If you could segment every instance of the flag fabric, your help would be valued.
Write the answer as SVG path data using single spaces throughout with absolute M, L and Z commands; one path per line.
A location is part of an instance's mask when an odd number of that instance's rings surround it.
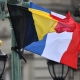
M 80 49 L 79 50 L 80 37 L 79 39 L 80 31 L 79 33 L 80 28 L 79 30 L 80 25 L 76 22 L 74 20 L 70 15 L 70 13 L 68 13 L 66 17 L 64 15 L 61 19 L 61 15 L 59 15 L 57 16 L 45 11 L 38 9 L 30 8 L 26 8 L 16 5 L 14 5 L 8 4 L 8 9 L 9 11 L 12 24 L 15 36 L 18 46 L 20 46 L 20 48 L 22 48 L 26 50 L 30 51 L 46 58 L 60 63 L 65 64 L 73 68 L 77 69 L 78 54 Z M 18 22 L 16 21 L 17 19 L 18 21 Z M 16 35 L 17 33 L 17 37 Z
M 41 40 L 44 36 L 46 34 L 49 32 L 54 32 L 55 31 L 53 27 L 55 27 L 55 25 L 56 25 L 58 21 L 53 19 L 54 18 L 50 17 L 50 14 L 42 11 L 29 8 L 25 8 L 20 6 L 14 5 L 12 5 L 8 4 L 8 8 L 10 15 L 12 24 L 14 31 L 14 32 L 16 39 L 17 43 L 21 49 L 23 47 L 26 45 L 30 45 L 29 44 L 35 41 Z
M 31 8 L 43 11 L 49 13 L 51 13 L 51 11 L 47 9 L 37 5 L 32 2 L 30 2 L 30 8 Z
M 46 58 L 60 63 L 65 64 L 73 68 L 77 69 L 78 56 L 79 50 L 79 44 L 80 40 L 79 36 L 80 34 L 78 29 L 77 29 L 73 32 L 64 32 L 60 33 L 52 32 L 54 33 L 49 33 L 46 35 L 45 36 L 42 40 L 35 42 L 32 43 L 24 48 L 25 49 L 37 54 Z M 77 26 L 79 27 L 78 24 Z M 76 39 L 78 40 L 75 40 Z
M 66 16 L 59 14 L 55 12 L 51 11 L 47 9 L 37 5 L 32 2 L 30 2 L 30 6 L 28 7 L 35 9 L 43 11 L 51 14 L 62 19 L 66 18 Z
M 14 32 L 14 33 L 18 47 L 21 49 L 23 46 L 24 48 L 24 42 L 26 46 L 27 45 L 30 43 L 38 40 L 38 37 L 36 36 L 37 34 L 35 30 L 34 23 L 32 19 L 32 17 L 31 13 L 26 11 L 27 10 L 22 9 L 22 6 L 21 9 L 18 9 L 17 6 L 13 5 L 7 4 L 9 12 L 12 25 Z M 26 41 L 25 43 L 24 38 L 24 36 Z M 27 31 L 27 35 L 26 32 L 25 31 Z M 26 38 L 25 36 L 26 33 Z M 26 39 L 27 38 L 29 39 Z
M 62 19 L 59 17 L 55 16 L 51 14 L 51 17 L 54 19 L 58 20 L 58 24 L 55 28 L 55 30 L 59 33 L 66 31 L 69 32 L 73 32 L 76 27 L 74 20 L 70 15 L 70 12 L 68 12 L 68 13 L 64 19 Z M 64 28 L 64 26 L 65 26 L 65 27 Z

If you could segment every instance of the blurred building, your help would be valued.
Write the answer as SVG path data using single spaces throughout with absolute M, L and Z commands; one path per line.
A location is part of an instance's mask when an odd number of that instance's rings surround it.
M 45 58 L 39 56 L 29 52 L 25 51 L 25 54 L 24 55 L 27 61 L 27 63 L 26 63 L 22 60 L 21 59 L 22 64 L 21 69 L 22 67 L 22 80 L 52 80 L 52 79 L 48 71 L 46 60 Z M 71 13 L 71 14 L 75 20 L 79 22 L 80 20 L 79 18 L 75 18 L 73 15 L 74 7 L 74 5 L 78 4 L 80 1 L 78 0 L 32 0 L 33 2 L 41 6 L 51 10 L 58 13 L 65 15 L 66 15 L 66 14 L 69 10 Z M 8 54 L 9 57 L 6 65 L 6 69 L 4 75 L 4 79 L 7 80 L 11 80 L 11 56 L 10 58 L 11 50 L 11 44 L 10 31 L 11 29 L 10 24 L 8 19 L 3 20 L 5 21 L 0 20 L 0 38 L 3 42 L 2 49 L 6 54 Z M 66 78 L 66 80 L 80 80 L 80 76 L 79 76 L 80 74 L 79 69 L 73 73 L 72 69 L 70 69 L 69 73 Z M 7 6 L 6 9 L 7 11 Z

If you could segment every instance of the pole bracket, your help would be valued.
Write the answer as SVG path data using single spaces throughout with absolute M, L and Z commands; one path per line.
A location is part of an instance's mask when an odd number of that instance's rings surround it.
M 19 54 L 20 58 L 21 59 L 22 59 L 26 62 L 27 62 L 25 58 L 24 59 L 23 54 L 24 50 L 23 49 L 19 49 L 19 47 L 17 46 L 13 46 L 15 47 L 11 47 L 11 50 L 15 50 L 14 51 Z

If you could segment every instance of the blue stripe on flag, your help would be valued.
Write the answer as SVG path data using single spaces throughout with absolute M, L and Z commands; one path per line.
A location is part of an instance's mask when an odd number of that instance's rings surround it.
M 42 55 L 43 52 L 45 47 L 47 35 L 45 35 L 43 39 L 39 41 L 35 42 L 32 43 L 24 48 L 26 50 L 30 51 L 39 55 Z
M 44 12 L 51 13 L 51 11 L 42 7 L 41 7 L 37 5 L 32 2 L 30 2 L 30 8 L 31 8 L 44 11 Z

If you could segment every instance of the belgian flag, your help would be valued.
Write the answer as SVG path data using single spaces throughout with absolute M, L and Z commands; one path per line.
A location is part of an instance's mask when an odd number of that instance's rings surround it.
M 11 4 L 7 4 L 10 16 L 10 18 L 14 32 L 17 44 L 20 49 L 28 45 L 33 42 L 40 40 L 44 37 L 44 35 L 51 31 L 51 32 L 54 31 L 55 31 L 53 27 L 54 26 L 55 28 L 55 24 L 56 25 L 58 21 L 51 18 L 49 13 L 34 9 L 30 8 L 26 8 L 21 6 Z M 51 30 L 49 29 L 52 28 Z

